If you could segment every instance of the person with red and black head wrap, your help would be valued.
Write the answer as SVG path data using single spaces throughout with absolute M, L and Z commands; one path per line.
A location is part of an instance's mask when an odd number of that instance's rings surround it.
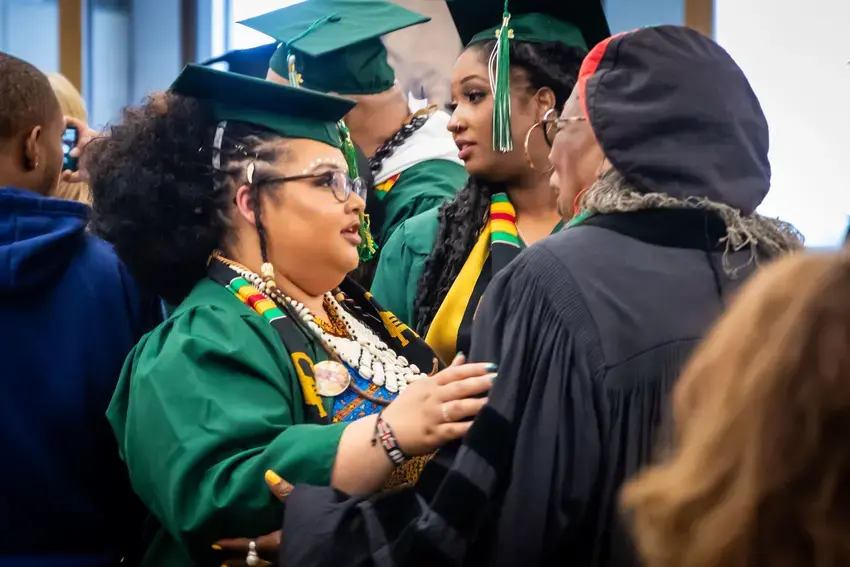
M 767 123 L 758 101 L 741 69 L 719 45 L 691 29 L 663 25 L 616 36 L 594 47 L 585 60 L 577 86 L 559 118 L 542 125 L 552 141 L 553 184 L 568 228 L 528 248 L 494 278 L 484 295 L 474 321 L 471 360 L 496 360 L 500 368 L 488 401 L 459 447 L 441 449 L 415 488 L 364 500 L 309 486 L 296 486 L 286 499 L 281 563 L 303 567 L 353 565 L 525 567 L 568 564 L 586 567 L 629 567 L 639 564 L 617 511 L 617 494 L 624 481 L 646 464 L 664 438 L 668 396 L 687 358 L 737 287 L 762 261 L 801 247 L 799 235 L 790 225 L 754 213 L 770 189 Z

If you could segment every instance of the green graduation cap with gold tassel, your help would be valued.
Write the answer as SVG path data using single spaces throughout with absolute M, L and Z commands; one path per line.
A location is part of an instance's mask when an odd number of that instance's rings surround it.
M 239 22 L 243 25 L 270 36 L 281 43 L 270 62 L 270 69 L 290 82 L 315 90 L 343 95 L 363 95 L 376 94 L 389 90 L 394 84 L 395 74 L 388 62 L 386 50 L 380 38 L 386 34 L 429 21 L 430 18 L 383 0 L 309 0 Z
M 460 35 L 466 46 L 492 41 L 493 46 L 489 61 L 490 82 L 494 97 L 493 120 L 493 149 L 500 152 L 510 152 L 513 148 L 511 125 L 510 92 L 510 46 L 512 41 L 539 43 L 555 42 L 585 50 L 611 35 L 600 0 L 511 0 L 450 0 L 448 5 Z M 482 21 L 501 22 L 500 24 L 482 31 L 480 27 Z

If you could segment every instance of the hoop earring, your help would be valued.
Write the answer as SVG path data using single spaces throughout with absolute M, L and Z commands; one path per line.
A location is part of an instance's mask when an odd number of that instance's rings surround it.
M 529 152 L 529 144 L 531 135 L 535 128 L 539 126 L 542 127 L 542 122 L 535 122 L 529 129 L 526 134 L 524 144 L 524 151 L 526 159 L 529 165 L 532 170 L 538 170 L 534 165 Z M 550 164 L 550 167 L 543 173 L 550 173 L 554 168 L 554 164 Z

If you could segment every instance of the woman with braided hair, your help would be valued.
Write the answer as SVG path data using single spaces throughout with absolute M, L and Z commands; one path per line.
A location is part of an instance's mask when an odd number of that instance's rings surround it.
M 370 238 L 362 222 L 364 187 L 357 174 L 353 148 L 341 118 L 352 106 L 351 101 L 204 67 L 189 65 L 166 94 L 154 96 L 143 107 L 126 110 L 123 121 L 86 149 L 86 165 L 94 198 L 94 229 L 112 244 L 142 285 L 177 307 L 165 322 L 143 338 L 129 356 L 107 414 L 135 489 L 161 526 L 142 564 L 161 567 L 209 564 L 216 560 L 215 540 L 273 530 L 282 517 L 262 483 L 263 472 L 272 469 L 302 481 L 330 486 L 345 493 L 362 494 L 411 482 L 429 457 L 439 446 L 464 434 L 492 382 L 492 364 L 464 365 L 460 360 L 445 370 L 421 339 L 394 324 L 394 320 L 346 275 L 356 267 Z
M 405 222 L 384 247 L 371 292 L 404 322 L 412 326 L 444 360 L 451 360 L 457 352 L 469 352 L 472 321 L 477 305 L 491 279 L 518 254 L 520 250 L 562 228 L 554 193 L 549 186 L 548 135 L 544 120 L 556 117 L 573 88 L 587 46 L 604 38 L 609 32 L 600 6 L 591 2 L 582 6 L 583 11 L 575 14 L 575 4 L 545 5 L 517 2 L 510 24 L 512 38 L 507 46 L 510 64 L 510 93 L 501 94 L 490 71 L 497 45 L 497 27 L 473 36 L 453 69 L 450 129 L 470 177 L 455 199 Z M 468 32 L 467 20 L 481 15 L 461 13 L 465 3 L 450 3 L 462 32 Z M 494 117 L 508 103 L 510 107 L 510 121 L 498 123 Z

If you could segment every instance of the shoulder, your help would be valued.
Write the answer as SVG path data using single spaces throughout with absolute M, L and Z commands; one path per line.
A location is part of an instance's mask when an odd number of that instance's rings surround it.
M 434 244 L 439 226 L 438 214 L 440 205 L 403 221 L 392 235 L 385 246 L 385 251 L 392 251 L 399 253 L 406 250 L 415 255 L 424 256 L 430 255 Z
M 214 364 L 219 355 L 237 361 L 254 361 L 271 358 L 282 358 L 285 353 L 282 342 L 268 323 L 233 296 L 229 291 L 207 279 L 201 281 L 184 301 L 174 311 L 168 319 L 151 332 L 141 341 L 134 354 L 135 361 L 143 367 L 153 363 L 195 360 L 199 363 Z
M 443 193 L 447 191 L 455 193 L 461 189 L 468 176 L 464 167 L 457 163 L 444 159 L 428 159 L 415 164 L 403 171 L 398 181 L 407 185 L 417 184 L 429 185 L 434 193 Z

